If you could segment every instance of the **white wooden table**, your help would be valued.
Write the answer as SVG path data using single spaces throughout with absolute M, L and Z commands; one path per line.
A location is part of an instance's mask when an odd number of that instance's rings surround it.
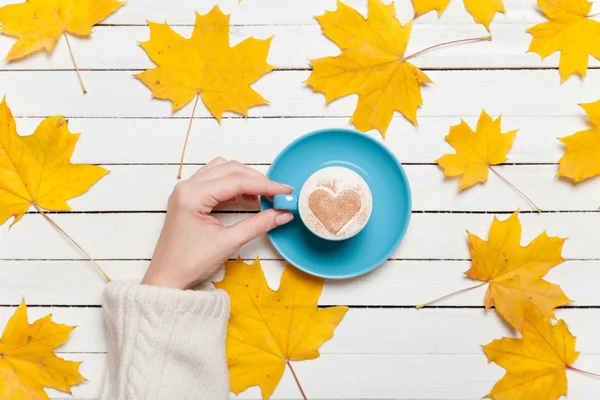
M 548 274 L 548 281 L 560 284 L 574 303 L 556 313 L 568 322 L 582 354 L 576 366 L 600 373 L 600 249 L 598 235 L 600 228 L 600 180 L 596 179 L 575 186 L 554 177 L 563 148 L 557 139 L 588 127 L 579 104 L 600 99 L 600 63 L 593 60 L 586 80 L 574 77 L 560 85 L 557 54 L 542 62 L 536 54 L 526 54 L 530 39 L 525 29 L 543 20 L 532 0 L 505 0 L 508 15 L 498 15 L 491 27 L 494 41 L 451 46 L 427 53 L 414 60 L 436 83 L 422 90 L 425 104 L 419 111 L 419 130 L 396 114 L 385 142 L 404 164 L 413 190 L 414 212 L 406 239 L 388 262 L 371 274 L 348 281 L 326 282 L 320 305 L 349 305 L 351 309 L 318 360 L 296 363 L 296 370 L 310 399 L 336 398 L 469 400 L 482 398 L 503 374 L 502 368 L 488 364 L 479 346 L 504 335 L 514 335 L 494 313 L 483 310 L 484 288 L 447 299 L 437 307 L 416 311 L 413 306 L 470 285 L 462 274 L 470 265 L 465 229 L 486 237 L 494 214 L 503 219 L 520 207 L 526 242 L 545 229 L 552 235 L 568 237 L 563 254 L 569 260 Z M 6 95 L 22 134 L 30 134 L 42 117 L 61 114 L 68 117 L 72 131 L 83 132 L 72 161 L 99 164 L 111 170 L 90 192 L 70 202 L 75 211 L 51 216 L 95 257 L 113 279 L 138 279 L 146 267 L 163 220 L 166 199 L 173 185 L 191 105 L 172 116 L 169 103 L 150 99 L 150 91 L 131 75 L 153 65 L 137 42 L 148 39 L 146 20 L 171 23 L 186 36 L 191 32 L 195 10 L 205 14 L 216 0 L 129 0 L 128 4 L 98 27 L 89 39 L 71 39 L 89 93 L 83 98 L 63 39 L 50 57 L 42 54 L 12 64 L 0 63 L 0 95 Z M 220 125 L 201 107 L 195 120 L 186 158 L 185 176 L 216 156 L 240 160 L 264 172 L 278 152 L 292 140 L 312 130 L 329 127 L 346 127 L 357 100 L 353 95 L 325 107 L 323 98 L 302 83 L 310 73 L 307 59 L 337 54 L 337 48 L 322 35 L 314 17 L 337 7 L 334 0 L 223 0 L 216 3 L 231 14 L 233 43 L 251 35 L 261 38 L 275 35 L 268 61 L 278 68 L 253 86 L 271 102 L 270 106 L 251 109 L 249 119 L 228 115 Z M 32 212 L 9 231 L 7 224 L 0 229 L 0 328 L 24 296 L 33 319 L 51 312 L 57 321 L 79 326 L 60 352 L 65 358 L 83 361 L 81 370 L 89 381 L 73 389 L 75 399 L 97 399 L 105 362 L 106 343 L 100 306 L 103 281 L 90 263 L 40 216 Z M 545 212 L 538 216 L 526 202 L 492 175 L 487 183 L 459 194 L 455 180 L 445 180 L 433 160 L 452 149 L 443 141 L 449 127 L 463 118 L 473 126 L 483 107 L 492 116 L 503 115 L 503 130 L 520 129 L 506 164 L 497 168 L 504 176 L 528 194 Z M 486 35 L 485 29 L 471 20 L 460 0 L 454 0 L 440 20 L 432 13 L 416 21 L 408 53 L 443 41 Z M 261 257 L 270 283 L 276 286 L 284 263 L 264 237 L 242 248 L 242 258 Z M 600 396 L 600 381 L 568 371 L 570 400 L 588 400 Z M 290 373 L 286 372 L 273 398 L 296 399 L 300 396 Z M 413 15 L 409 0 L 397 0 L 398 15 L 404 23 Z M 227 224 L 245 217 L 245 213 L 221 213 L 221 219 Z M 0 54 L 5 55 L 14 40 L 1 36 Z M 366 0 L 345 0 L 350 5 L 366 12 Z M 240 395 L 240 399 L 260 398 L 255 388 Z M 50 391 L 54 399 L 70 398 L 66 394 Z M 0 0 L 1 6 L 13 0 Z

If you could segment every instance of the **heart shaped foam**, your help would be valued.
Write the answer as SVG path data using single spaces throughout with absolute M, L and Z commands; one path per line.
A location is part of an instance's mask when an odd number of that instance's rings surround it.
M 329 233 L 337 235 L 340 230 L 360 211 L 362 204 L 361 196 L 354 190 L 344 190 L 339 193 L 335 193 L 327 188 L 319 188 L 310 194 L 308 201 L 308 207 Z

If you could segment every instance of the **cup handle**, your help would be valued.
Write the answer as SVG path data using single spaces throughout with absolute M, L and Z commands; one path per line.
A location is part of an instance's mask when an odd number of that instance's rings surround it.
M 273 201 L 273 208 L 281 210 L 296 211 L 298 207 L 298 197 L 294 194 L 280 194 L 274 196 Z

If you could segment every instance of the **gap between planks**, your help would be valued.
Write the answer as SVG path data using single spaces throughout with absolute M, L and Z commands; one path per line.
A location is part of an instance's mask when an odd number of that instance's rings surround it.
M 558 67 L 549 66 L 529 67 L 512 67 L 504 66 L 502 67 L 428 67 L 418 68 L 422 71 L 432 71 L 441 72 L 446 71 L 450 72 L 457 71 L 524 71 L 549 70 L 554 70 L 559 71 Z M 77 70 L 71 68 L 58 68 L 52 69 L 46 68 L 12 69 L 0 68 L 0 72 L 72 72 Z M 133 68 L 79 68 L 79 71 L 84 72 L 128 72 L 137 73 L 145 71 L 147 69 Z M 305 71 L 312 71 L 312 68 L 298 68 L 275 68 L 269 72 Z M 588 66 L 588 70 L 600 69 L 600 66 Z
M 415 309 L 417 305 L 349 305 L 345 307 L 352 309 Z M 103 307 L 100 305 L 70 305 L 60 304 L 54 305 L 50 304 L 27 304 L 27 308 L 84 308 L 97 309 Z M 420 310 L 447 309 L 477 309 L 484 310 L 485 306 L 470 306 L 432 305 Z M 575 309 L 579 310 L 584 309 L 594 309 L 592 310 L 600 309 L 600 305 L 577 306 L 573 305 L 566 305 L 555 308 L 558 309 Z M 19 306 L 19 304 L 0 304 L 0 308 L 15 308 Z M 317 307 L 322 308 L 336 307 L 340 305 L 322 304 L 317 304 Z
M 469 262 L 473 260 L 467 258 L 389 258 L 385 261 L 403 261 L 422 262 L 439 261 L 448 262 L 446 261 L 455 262 Z M 51 262 L 70 261 L 90 261 L 86 258 L 54 258 L 50 259 L 38 258 L 0 258 L 0 261 L 46 261 Z M 140 261 L 152 261 L 148 258 L 95 258 L 96 261 L 121 261 L 125 262 Z M 569 258 L 564 261 L 578 261 L 587 262 L 600 261 L 600 258 Z M 282 258 L 275 258 L 261 257 L 259 261 L 274 261 L 283 262 L 286 260 Z M 254 261 L 254 259 L 243 258 L 242 260 L 250 262 Z M 237 259 L 230 259 L 231 262 Z
M 90 214 L 92 215 L 97 214 L 166 214 L 166 210 L 112 210 L 108 211 L 51 211 L 45 212 L 45 214 L 52 215 Z M 481 211 L 475 210 L 471 211 L 459 210 L 441 210 L 437 211 L 425 210 L 413 210 L 411 214 L 471 214 L 494 215 L 512 215 L 515 211 L 501 211 L 489 210 Z M 596 210 L 543 210 L 539 211 L 533 210 L 519 210 L 519 214 L 576 214 L 599 213 L 600 209 Z M 225 210 L 221 211 L 216 211 L 212 213 L 217 215 L 238 214 L 255 214 L 259 212 L 258 210 L 254 211 L 230 210 Z M 25 214 L 40 214 L 36 211 L 29 211 Z
M 102 166 L 175 166 L 179 167 L 180 163 L 149 163 L 85 163 L 89 165 Z M 496 164 L 493 166 L 513 166 L 517 167 L 524 166 L 558 166 L 559 162 L 524 162 L 522 163 L 506 163 Z M 402 166 L 438 166 L 438 164 L 433 162 L 402 162 Z M 270 163 L 259 162 L 255 163 L 249 162 L 251 163 L 243 163 L 247 166 L 252 166 L 271 167 Z M 206 163 L 184 163 L 183 167 L 202 167 L 206 165 Z

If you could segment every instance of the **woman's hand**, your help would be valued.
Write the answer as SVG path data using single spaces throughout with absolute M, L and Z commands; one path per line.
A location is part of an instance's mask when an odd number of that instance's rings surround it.
M 178 183 L 169 199 L 166 218 L 164 225 L 148 270 L 142 282 L 144 284 L 184 289 L 188 289 L 210 278 L 220 266 L 246 243 L 266 233 L 277 226 L 290 222 L 294 218 L 291 213 L 272 209 L 264 211 L 228 227 L 223 226 L 219 220 L 209 214 L 220 202 L 233 201 L 241 195 L 247 200 L 258 202 L 258 195 L 267 196 L 291 193 L 292 187 L 271 181 L 260 173 L 238 162 L 217 158 L 203 167 L 190 178 Z

